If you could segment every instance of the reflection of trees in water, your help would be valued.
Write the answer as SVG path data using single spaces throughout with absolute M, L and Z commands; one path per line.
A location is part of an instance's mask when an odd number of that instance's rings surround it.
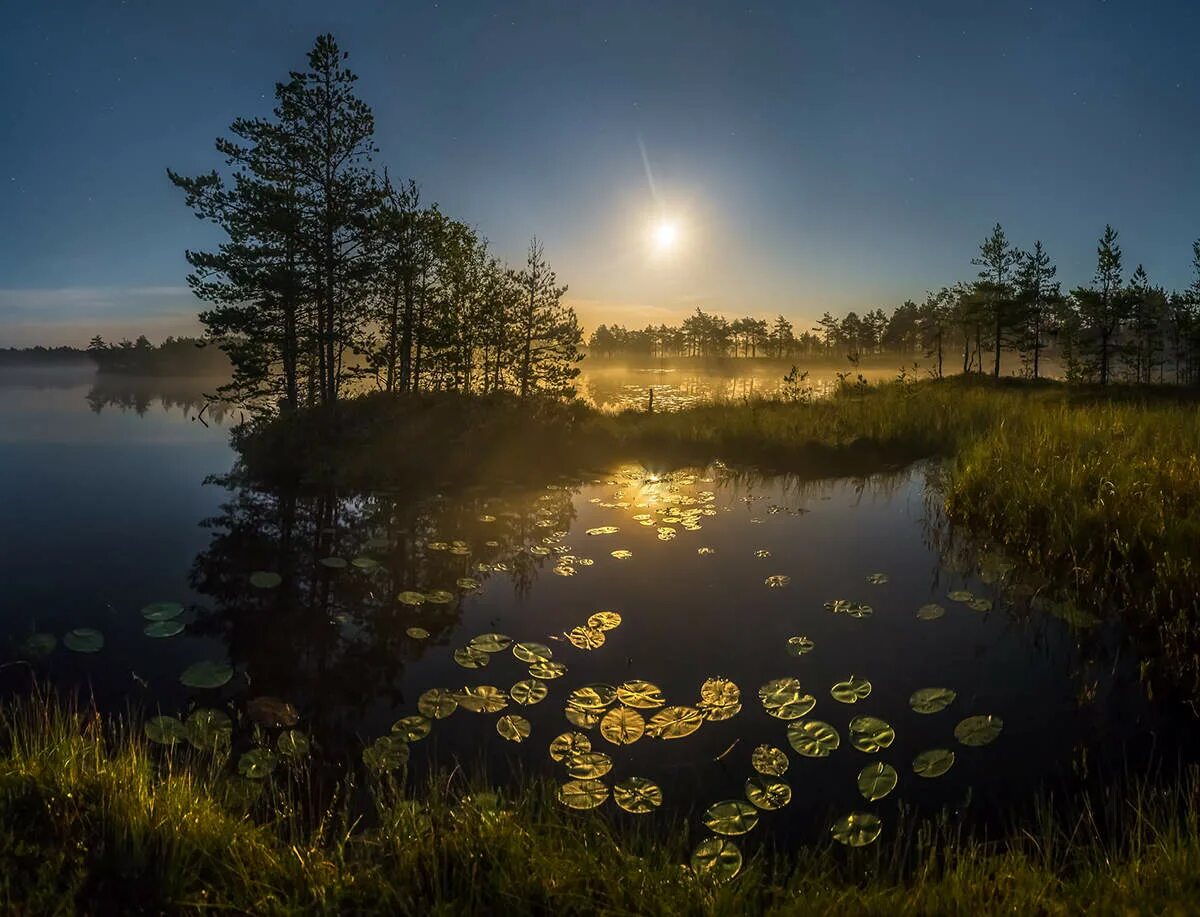
M 230 489 L 220 514 L 201 523 L 213 533 L 208 546 L 192 563 L 191 587 L 211 600 L 210 609 L 195 623 L 194 632 L 218 637 L 227 646 L 230 661 L 244 669 L 252 682 L 248 695 L 273 694 L 295 703 L 330 752 L 355 754 L 355 733 L 367 710 L 382 703 L 392 708 L 403 706 L 402 679 L 406 663 L 418 658 L 431 646 L 444 646 L 461 622 L 465 594 L 458 581 L 507 578 L 518 594 L 527 594 L 544 564 L 555 562 L 560 539 L 574 519 L 573 487 L 497 495 L 474 494 L 418 500 L 382 493 L 349 495 L 254 490 L 225 477 L 215 482 Z M 448 603 L 403 604 L 397 597 L 406 590 L 427 593 L 442 589 L 454 596 Z M 254 589 L 248 579 L 257 570 L 278 571 L 284 582 L 276 589 Z M 410 626 L 426 629 L 431 637 L 422 641 L 405 633 Z M 366 571 L 353 565 L 354 558 L 369 558 L 379 565 Z M 319 562 L 332 556 L 349 563 L 335 570 Z M 540 544 L 549 551 L 535 556 L 529 549 Z
M 227 403 L 210 399 L 204 390 L 205 380 L 194 378 L 164 378 L 111 375 L 98 375 L 85 396 L 92 412 L 99 414 L 107 408 L 133 412 L 142 417 L 156 404 L 166 413 L 177 411 L 192 419 L 199 418 L 222 425 L 230 418 L 236 419 L 238 415 Z M 212 379 L 210 387 L 215 389 L 219 381 Z

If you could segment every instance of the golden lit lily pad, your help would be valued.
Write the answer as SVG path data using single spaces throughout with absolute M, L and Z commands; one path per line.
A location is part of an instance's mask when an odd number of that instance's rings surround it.
M 425 594 L 416 591 L 408 590 L 399 593 L 397 599 L 400 603 L 413 607 L 422 606 L 426 600 Z
M 362 759 L 365 766 L 370 770 L 377 773 L 385 773 L 398 769 L 407 764 L 410 756 L 410 749 L 408 744 L 401 739 L 393 736 L 384 736 L 377 739 L 363 750 Z
M 892 765 L 882 762 L 877 762 L 869 765 L 861 770 L 857 779 L 857 785 L 860 792 L 867 801 L 875 801 L 886 796 L 894 789 L 898 782 L 898 774 Z
M 663 706 L 665 700 L 660 687 L 650 682 L 642 680 L 632 680 L 624 683 L 617 688 L 617 699 L 626 706 L 641 709 L 653 709 Z
M 536 679 L 527 679 L 515 683 L 510 689 L 509 694 L 515 702 L 524 706 L 534 705 L 545 699 L 548 694 L 548 687 L 543 681 Z
M 391 730 L 393 735 L 407 742 L 413 742 L 418 741 L 428 736 L 432 729 L 432 720 L 424 715 L 410 715 L 401 718 L 393 725 Z
M 549 755 L 553 761 L 560 762 L 579 754 L 590 752 L 592 748 L 590 737 L 580 732 L 568 732 L 559 735 L 549 744 Z
M 618 549 L 610 552 L 610 556 L 616 559 L 621 560 L 632 558 L 633 554 L 631 550 L 625 549 Z
M 866 846 L 877 840 L 880 835 L 882 827 L 882 822 L 876 815 L 869 813 L 852 813 L 835 822 L 831 829 L 832 838 L 839 843 L 852 847 L 859 847 Z
M 955 726 L 954 733 L 955 737 L 961 744 L 972 747 L 981 747 L 989 744 L 999 737 L 1003 728 L 1003 721 L 998 717 L 990 715 L 975 715 L 963 719 Z
M 589 751 L 574 754 L 563 761 L 571 777 L 578 779 L 594 779 L 604 776 L 612 770 L 612 758 L 601 752 Z
M 759 698 L 766 712 L 777 719 L 788 720 L 796 720 L 808 714 L 814 708 L 816 701 L 814 697 L 804 691 L 798 679 L 790 676 L 766 682 L 759 690 Z
M 923 621 L 930 621 L 935 620 L 944 616 L 946 610 L 942 605 L 934 603 L 930 603 L 922 606 L 917 610 L 916 615 L 917 619 Z
M 310 750 L 310 741 L 307 735 L 296 730 L 285 730 L 278 735 L 276 742 L 276 747 L 279 754 L 287 758 L 296 759 L 306 757 Z
M 868 575 L 867 580 L 868 583 L 874 585 L 881 585 L 889 583 L 889 574 L 876 572 Z
M 587 810 L 596 808 L 601 805 L 607 800 L 609 792 L 608 787 L 598 780 L 591 779 L 573 780 L 560 786 L 558 790 L 558 798 L 561 803 L 569 808 L 580 810 Z
M 422 627 L 416 626 L 410 626 L 405 631 L 406 635 L 413 639 L 422 640 L 428 639 L 431 635 L 429 631 Z
M 912 766 L 914 773 L 921 777 L 932 778 L 941 776 L 948 772 L 955 762 L 955 753 L 947 749 L 933 749 L 918 754 L 914 760 Z
M 476 686 L 464 688 L 455 696 L 459 706 L 466 711 L 477 713 L 491 713 L 498 712 L 508 706 L 508 697 L 506 693 L 497 687 L 489 685 Z
M 849 725 L 850 740 L 853 747 L 860 751 L 867 753 L 876 753 L 891 746 L 895 739 L 895 732 L 892 726 L 884 720 L 871 716 L 861 716 L 853 718 Z
M 764 581 L 769 588 L 782 588 L 788 585 L 791 581 L 791 577 L 787 575 L 778 574 L 766 577 Z
M 948 688 L 933 687 L 920 689 L 911 695 L 909 701 L 911 709 L 918 714 L 934 714 L 947 708 L 956 698 L 956 692 Z
M 500 717 L 497 721 L 496 726 L 497 732 L 504 738 L 513 742 L 519 743 L 528 738 L 531 732 L 531 725 L 528 719 L 519 715 L 509 714 Z
M 804 720 L 790 723 L 787 730 L 787 736 L 790 744 L 802 756 L 815 758 L 826 757 L 840 746 L 840 737 L 836 729 L 829 724 L 818 720 Z
M 566 665 L 560 662 L 554 661 L 538 661 L 529 665 L 528 669 L 529 673 L 532 677 L 544 680 L 552 680 L 561 677 L 566 673 L 567 669 Z
M 604 710 L 613 703 L 617 696 L 616 688 L 604 683 L 594 683 L 572 690 L 567 699 L 568 704 L 582 709 L 597 710 Z
M 873 689 L 870 681 L 852 675 L 849 679 L 833 685 L 830 692 L 833 699 L 846 704 L 853 704 L 868 697 Z
M 747 833 L 757 825 L 759 818 L 759 811 L 748 802 L 740 800 L 725 800 L 714 804 L 705 811 L 703 818 L 704 825 L 716 834 L 734 836 Z
M 455 692 L 437 688 L 425 691 L 418 699 L 417 707 L 421 714 L 432 719 L 442 719 L 451 715 L 458 707 L 458 701 Z
M 490 662 L 490 654 L 482 650 L 469 646 L 457 648 L 453 653 L 453 661 L 460 666 L 467 669 L 478 669 L 487 666 Z
M 645 722 L 642 716 L 635 710 L 625 707 L 616 707 L 605 714 L 600 722 L 600 734 L 610 743 L 618 745 L 629 745 L 639 740 L 645 732 Z
M 552 659 L 553 651 L 544 644 L 532 642 L 521 642 L 513 645 L 512 650 L 514 657 L 528 664 Z
M 798 657 L 806 654 L 815 648 L 815 642 L 806 636 L 794 636 L 789 638 L 787 642 L 789 655 Z
M 745 791 L 747 799 L 757 808 L 768 811 L 780 809 L 787 805 L 792 800 L 792 791 L 789 785 L 782 781 L 765 779 L 761 777 L 752 776 L 746 780 Z
M 775 746 L 763 744 L 758 746 L 752 754 L 752 767 L 761 774 L 769 776 L 781 776 L 787 771 L 790 762 L 785 752 Z
M 955 590 L 948 593 L 948 598 L 953 601 L 963 603 L 968 603 L 974 600 L 975 597 L 973 593 L 967 590 Z
M 733 841 L 720 837 L 713 837 L 707 839 L 697 846 L 691 855 L 690 864 L 693 873 L 699 877 L 721 882 L 730 881 L 737 875 L 743 864 L 743 857 L 741 851 Z
M 566 633 L 567 640 L 577 648 L 583 650 L 594 650 L 604 645 L 606 639 L 604 631 L 590 626 L 576 626 Z
M 658 785 L 646 778 L 632 777 L 615 784 L 612 791 L 614 802 L 622 809 L 633 814 L 647 814 L 658 808 L 663 803 L 663 793 Z
M 658 711 L 647 723 L 646 732 L 649 736 L 666 740 L 683 738 L 697 731 L 704 722 L 704 715 L 699 709 L 686 706 L 671 706 Z
M 185 722 L 187 740 L 197 749 L 206 750 L 215 750 L 227 748 L 230 744 L 232 733 L 232 720 L 224 711 L 208 708 L 201 708 L 192 712 Z
M 468 647 L 489 654 L 498 653 L 512 646 L 512 638 L 506 635 L 498 633 L 486 633 L 473 637 L 468 643 Z
M 609 631 L 618 627 L 622 622 L 622 617 L 619 613 L 612 611 L 598 611 L 590 615 L 587 621 L 587 626 L 602 631 Z

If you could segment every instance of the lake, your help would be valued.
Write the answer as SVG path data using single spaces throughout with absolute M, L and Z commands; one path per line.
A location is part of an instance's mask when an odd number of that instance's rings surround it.
M 662 809 L 650 818 L 678 816 L 702 835 L 701 814 L 712 802 L 746 798 L 746 782 L 763 805 L 791 802 L 762 814 L 753 837 L 814 841 L 847 812 L 874 812 L 887 826 L 910 814 L 942 813 L 968 826 L 997 824 L 1043 788 L 1063 792 L 1159 764 L 1165 771 L 1196 752 L 1192 714 L 1165 700 L 1150 701 L 1138 680 L 1138 663 L 1119 628 L 1045 600 L 1041 585 L 1004 557 L 949 525 L 941 513 L 933 464 L 869 478 L 808 482 L 725 467 L 674 469 L 627 465 L 523 488 L 504 484 L 463 494 L 262 492 L 238 485 L 227 431 L 238 415 L 207 410 L 195 381 L 103 379 L 80 373 L 30 372 L 0 376 L 0 570 L 5 692 L 28 691 L 31 674 L 119 714 L 130 707 L 183 718 L 200 708 L 231 716 L 235 760 L 258 743 L 277 743 L 280 728 L 250 729 L 250 719 L 289 718 L 328 772 L 397 754 L 392 725 L 423 710 L 445 718 L 406 720 L 413 780 L 430 769 L 481 768 L 501 784 L 514 772 L 569 779 L 547 750 L 559 735 L 578 732 L 575 779 L 622 785 L 627 806 L 651 806 L 657 796 L 628 778 L 644 777 L 661 788 Z M 857 786 L 862 770 L 881 762 L 893 767 L 899 784 L 880 800 L 867 802 Z M 870 787 L 886 788 L 891 776 L 881 767 Z

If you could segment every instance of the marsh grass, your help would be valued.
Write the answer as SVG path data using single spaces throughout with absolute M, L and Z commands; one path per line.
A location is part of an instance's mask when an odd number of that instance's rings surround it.
M 903 820 L 884 841 L 859 851 L 826 846 L 756 853 L 734 881 L 722 885 L 694 877 L 684 866 L 692 842 L 680 823 L 567 811 L 553 802 L 551 786 L 530 780 L 515 792 L 501 792 L 458 774 L 438 775 L 413 791 L 396 778 L 370 784 L 375 810 L 362 820 L 349 814 L 350 785 L 317 811 L 308 811 L 302 773 L 275 779 L 249 807 L 221 757 L 150 746 L 132 718 L 108 722 L 49 696 L 7 701 L 0 712 L 0 909 L 7 913 L 178 913 L 208 911 L 265 914 L 775 914 L 808 913 L 882 914 L 1021 913 L 1157 913 L 1185 909 L 1200 889 L 1200 849 L 1196 805 L 1200 783 L 1194 769 L 1164 790 L 1137 780 L 1093 798 L 1045 799 L 1025 823 L 994 842 L 966 835 L 949 816 L 931 821 Z

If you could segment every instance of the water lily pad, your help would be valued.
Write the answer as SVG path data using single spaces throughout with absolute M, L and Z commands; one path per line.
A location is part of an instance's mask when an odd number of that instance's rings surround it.
M 615 784 L 612 791 L 614 802 L 622 809 L 632 814 L 647 814 L 658 808 L 663 803 L 663 794 L 661 788 L 649 779 L 640 777 L 632 777 Z
M 653 709 L 663 706 L 665 699 L 661 689 L 656 685 L 650 682 L 642 680 L 632 680 L 624 683 L 617 688 L 617 697 L 625 706 L 641 709 Z
M 442 719 L 451 715 L 458 707 L 458 701 L 455 693 L 444 689 L 434 688 L 424 692 L 418 697 L 417 708 L 421 714 L 432 719 Z
M 509 694 L 516 703 L 527 706 L 536 704 L 545 699 L 548 694 L 548 687 L 545 682 L 537 679 L 527 679 L 515 683 L 510 689 Z
M 376 559 L 366 556 L 360 556 L 354 558 L 351 562 L 353 566 L 361 570 L 372 570 L 379 567 L 379 563 Z
M 278 735 L 276 742 L 276 747 L 280 755 L 286 758 L 297 759 L 305 757 L 310 753 L 310 741 L 307 735 L 296 730 L 285 730 Z
M 183 615 L 184 608 L 182 604 L 177 602 L 155 602 L 144 606 L 141 611 L 143 617 L 148 621 L 168 621 Z
M 722 837 L 712 837 L 700 843 L 693 852 L 690 861 L 691 870 L 699 877 L 712 879 L 719 882 L 731 881 L 739 872 L 743 864 L 743 857 L 741 851 L 734 842 Z
M 568 704 L 584 709 L 595 710 L 603 710 L 610 706 L 616 698 L 616 690 L 613 686 L 603 683 L 593 683 L 573 690 L 568 696 Z
M 541 661 L 547 661 L 553 658 L 553 651 L 545 644 L 530 642 L 521 642 L 513 645 L 512 650 L 513 654 L 517 659 L 530 664 Z
M 771 557 L 771 552 L 767 549 L 757 549 L 754 553 L 755 558 L 764 559 Z
M 791 577 L 787 575 L 778 574 L 766 577 L 764 581 L 769 588 L 782 588 L 791 583 Z
M 500 633 L 486 633 L 473 637 L 468 643 L 469 648 L 488 653 L 497 653 L 509 648 L 513 642 L 511 637 Z
M 193 688 L 204 689 L 218 688 L 226 684 L 232 679 L 234 672 L 233 668 L 227 664 L 208 660 L 202 660 L 188 667 L 180 676 L 180 682 L 186 686 Z
M 696 549 L 699 556 L 710 556 L 715 555 L 716 551 L 713 547 L 703 546 Z
M 600 732 L 603 738 L 613 744 L 620 745 L 629 745 L 639 740 L 645 732 L 646 726 L 643 717 L 635 710 L 625 707 L 616 707 L 605 714 L 600 722 Z
M 426 598 L 424 594 L 420 592 L 408 590 L 400 592 L 396 599 L 402 604 L 415 607 L 425 604 Z
M 967 590 L 956 590 L 949 592 L 947 596 L 950 600 L 961 603 L 968 603 L 974 600 L 975 597 L 973 593 Z
M 840 737 L 836 729 L 829 724 L 818 720 L 804 720 L 790 723 L 787 730 L 787 736 L 790 744 L 802 756 L 815 758 L 826 757 L 840 746 Z
M 496 728 L 499 735 L 507 740 L 518 743 L 528 738 L 531 732 L 531 725 L 529 720 L 519 715 L 509 714 L 500 717 L 497 721 Z
M 761 774 L 769 776 L 781 776 L 787 771 L 790 762 L 784 751 L 772 745 L 763 744 L 758 746 L 752 754 L 752 767 Z
M 255 571 L 250 576 L 249 580 L 251 585 L 259 589 L 273 589 L 278 587 L 282 582 L 282 577 L 279 573 L 271 571 Z
M 746 797 L 756 808 L 767 811 L 777 810 L 787 805 L 792 800 L 792 789 L 786 782 L 775 780 L 768 780 L 761 777 L 752 776 L 746 780 L 745 787 Z
M 646 734 L 652 737 L 667 740 L 683 738 L 697 731 L 704 721 L 704 714 L 696 708 L 685 706 L 671 706 L 663 709 L 654 714 L 648 722 L 646 728 Z
M 917 610 L 916 615 L 917 619 L 923 621 L 930 621 L 935 620 L 944 616 L 946 610 L 942 605 L 934 603 L 930 603 L 922 606 Z
M 590 615 L 587 621 L 587 626 L 602 631 L 609 631 L 618 627 L 622 622 L 622 617 L 619 613 L 612 611 L 598 611 Z
M 318 562 L 324 566 L 331 569 L 344 569 L 348 564 L 346 560 L 339 556 L 331 556 L 322 558 Z
M 538 661 L 529 665 L 528 670 L 530 675 L 535 678 L 546 680 L 551 680 L 559 678 L 566 674 L 567 668 L 565 664 L 555 661 Z
M 607 525 L 605 526 L 600 526 L 587 529 L 585 534 L 592 536 L 615 534 L 619 532 L 619 527 L 612 525 Z
M 857 785 L 860 792 L 867 801 L 876 801 L 886 796 L 894 789 L 898 782 L 898 773 L 891 765 L 883 762 L 877 762 L 869 765 L 861 770 L 857 779 Z
M 173 716 L 160 715 L 148 719 L 144 725 L 144 732 L 147 738 L 156 743 L 170 746 L 187 738 L 187 730 L 183 722 Z
M 370 770 L 376 773 L 386 773 L 400 768 L 408 763 L 411 752 L 408 744 L 398 737 L 390 736 L 382 736 L 363 749 L 362 759 L 365 766 Z
M 604 631 L 588 626 L 577 626 L 565 633 L 569 642 L 578 649 L 590 651 L 599 648 L 605 643 L 606 639 Z
M 955 737 L 961 744 L 972 747 L 981 747 L 989 744 L 999 737 L 1003 728 L 1003 722 L 999 717 L 990 715 L 975 715 L 963 719 L 955 726 L 954 733 Z
M 702 706 L 723 707 L 739 704 L 740 700 L 740 690 L 736 684 L 727 678 L 716 677 L 707 679 L 702 685 L 700 691 Z
M 759 690 L 759 698 L 766 712 L 777 719 L 788 720 L 796 720 L 808 714 L 814 708 L 816 701 L 814 697 L 804 691 L 798 679 L 790 676 L 766 682 Z
M 760 811 L 748 802 L 740 800 L 724 800 L 710 806 L 704 813 L 703 820 L 705 827 L 717 834 L 734 836 L 747 833 L 757 825 Z
M 258 696 L 246 702 L 246 714 L 254 723 L 268 728 L 287 727 L 295 726 L 299 719 L 299 714 L 293 705 L 277 697 L 271 696 Z
M 881 833 L 882 823 L 878 816 L 870 813 L 852 813 L 835 822 L 831 829 L 832 838 L 839 843 L 852 847 L 862 847 L 870 844 L 877 840 Z
M 73 629 L 64 635 L 62 642 L 65 647 L 75 652 L 88 654 L 98 652 L 103 648 L 105 641 L 103 634 L 97 629 L 82 627 Z
M 614 558 L 620 560 L 628 559 L 633 556 L 633 552 L 627 549 L 617 549 L 609 553 Z
M 406 635 L 413 639 L 422 640 L 428 639 L 431 635 L 427 629 L 417 626 L 410 626 L 405 630 Z
M 191 713 L 185 722 L 186 738 L 195 748 L 210 751 L 228 748 L 231 740 L 233 726 L 231 718 L 224 711 L 210 708 L 199 708 Z
M 434 604 L 451 604 L 455 599 L 454 594 L 446 590 L 433 590 L 425 594 L 425 601 Z
M 598 709 L 590 709 L 568 704 L 563 712 L 568 722 L 580 729 L 587 730 L 591 729 L 598 725 L 603 715 L 603 711 Z
M 918 754 L 914 760 L 912 767 L 915 774 L 927 778 L 934 778 L 945 774 L 953 765 L 956 757 L 954 752 L 946 749 L 933 749 Z
M 43 632 L 36 632 L 30 634 L 20 642 L 19 648 L 22 654 L 26 657 L 33 660 L 40 659 L 48 655 L 56 648 L 58 641 L 54 634 Z
M 491 713 L 498 712 L 508 706 L 508 697 L 506 693 L 498 688 L 490 685 L 466 687 L 456 694 L 456 700 L 461 708 L 470 712 L 479 713 Z
M 867 753 L 876 753 L 891 746 L 895 739 L 895 733 L 893 727 L 884 720 L 871 716 L 862 716 L 853 718 L 849 725 L 850 738 L 852 746 L 858 750 Z
M 184 622 L 177 620 L 167 620 L 163 621 L 154 621 L 146 625 L 143 630 L 145 635 L 154 638 L 167 638 L 175 636 L 181 633 L 185 628 Z
M 915 712 L 921 714 L 934 714 L 947 708 L 956 698 L 956 692 L 948 688 L 932 687 L 920 689 L 911 695 L 909 701 L 911 709 Z
M 794 636 L 787 639 L 787 643 L 789 655 L 798 657 L 806 654 L 810 652 L 815 648 L 815 642 L 806 636 Z
M 571 777 L 578 779 L 595 779 L 603 776 L 612 770 L 612 761 L 610 757 L 602 752 L 589 751 L 575 753 L 563 761 Z
M 265 748 L 255 748 L 241 755 L 237 764 L 238 773 L 243 777 L 250 779 L 263 779 L 270 775 L 278 764 L 276 754 Z
M 568 732 L 559 735 L 549 744 L 549 756 L 556 762 L 560 762 L 579 754 L 590 752 L 592 747 L 590 738 L 585 734 L 578 732 Z
M 456 586 L 461 591 L 469 594 L 479 591 L 482 587 L 480 581 L 470 577 L 464 577 L 456 580 Z
M 881 585 L 889 583 L 889 574 L 876 572 L 868 575 L 867 580 L 868 583 L 874 585 Z
M 872 690 L 872 684 L 867 680 L 852 675 L 849 679 L 835 684 L 831 689 L 831 696 L 840 703 L 852 704 L 865 699 L 869 696 Z
M 428 736 L 432 729 L 432 719 L 423 715 L 409 715 L 399 719 L 393 724 L 391 731 L 394 736 L 410 743 L 418 741 Z
M 568 781 L 558 788 L 558 798 L 561 803 L 569 808 L 580 810 L 588 810 L 596 808 L 601 805 L 607 800 L 609 792 L 608 787 L 599 780 L 592 779 Z
M 469 646 L 456 649 L 453 653 L 453 661 L 460 666 L 467 669 L 478 669 L 490 664 L 490 655 L 486 652 Z
M 966 604 L 969 608 L 977 612 L 987 612 L 992 610 L 993 604 L 991 600 L 983 597 L 976 597 Z

